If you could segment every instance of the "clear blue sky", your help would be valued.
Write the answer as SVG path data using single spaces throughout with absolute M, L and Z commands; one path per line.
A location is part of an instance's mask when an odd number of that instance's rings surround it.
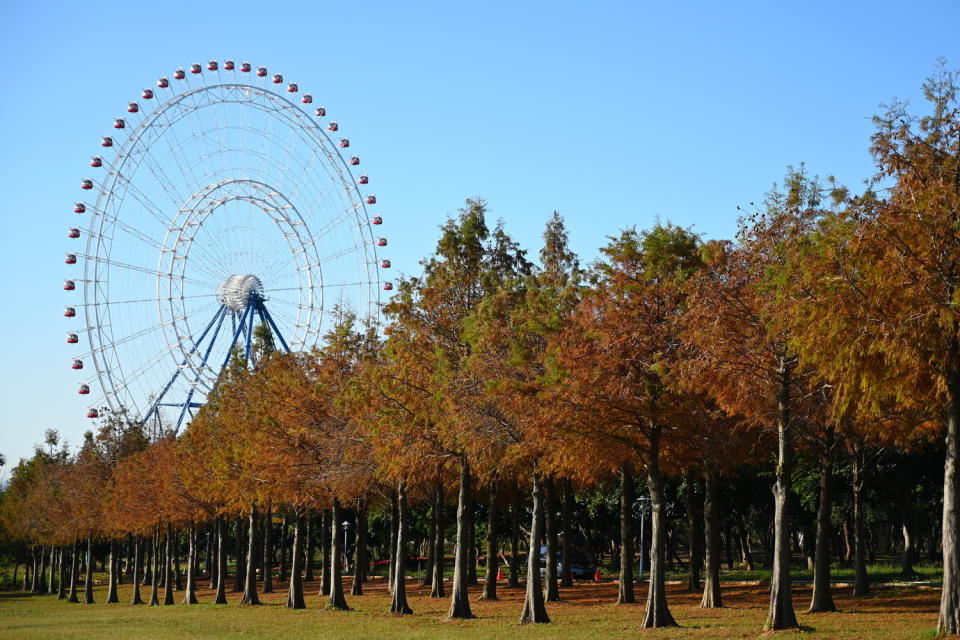
M 870 172 L 870 116 L 894 96 L 920 103 L 918 88 L 940 55 L 960 67 L 960 4 L 952 0 L 905 2 L 640 2 L 299 2 L 31 3 L 5 2 L 0 28 L 0 120 L 3 124 L 0 182 L 4 196 L 6 312 L 0 318 L 4 357 L 0 449 L 14 464 L 53 426 L 75 445 L 89 426 L 64 336 L 66 227 L 76 223 L 70 208 L 100 137 L 140 90 L 177 67 L 214 59 L 248 60 L 282 72 L 327 107 L 349 134 L 376 186 L 395 268 L 410 275 L 434 246 L 440 223 L 468 197 L 482 195 L 513 235 L 535 254 L 544 222 L 555 208 L 566 217 L 574 248 L 588 261 L 609 235 L 626 226 L 648 227 L 657 217 L 693 227 L 707 237 L 729 237 L 735 229 L 736 205 L 759 199 L 789 164 L 806 163 L 812 173 L 832 174 L 855 188 Z

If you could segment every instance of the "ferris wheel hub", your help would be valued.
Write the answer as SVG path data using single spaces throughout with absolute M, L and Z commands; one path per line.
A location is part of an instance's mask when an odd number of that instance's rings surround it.
M 263 298 L 263 286 L 261 281 L 257 276 L 250 274 L 244 275 L 231 275 L 220 284 L 217 291 L 217 300 L 231 310 L 239 312 L 244 310 L 252 298 Z

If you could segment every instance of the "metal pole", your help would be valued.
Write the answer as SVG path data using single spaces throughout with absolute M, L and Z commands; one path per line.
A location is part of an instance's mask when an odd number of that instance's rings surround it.
M 645 506 L 645 501 L 641 500 L 640 536 L 640 549 L 638 582 L 642 582 L 644 570 L 645 552 L 644 546 L 645 544 L 644 539 L 646 504 Z

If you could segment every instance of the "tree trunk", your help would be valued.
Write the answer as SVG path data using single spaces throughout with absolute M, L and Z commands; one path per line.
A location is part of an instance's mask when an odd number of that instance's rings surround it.
M 469 525 L 469 551 L 467 581 L 467 585 L 478 585 L 477 567 L 478 549 L 476 541 L 476 524 L 472 510 Z
M 132 546 L 133 546 L 132 578 L 131 583 L 133 587 L 132 597 L 130 604 L 133 605 L 145 604 L 142 598 L 140 588 L 140 580 L 141 550 L 141 536 L 138 535 L 134 537 Z
M 329 598 L 327 608 L 337 610 L 350 610 L 345 599 L 342 581 L 342 568 L 343 552 L 338 531 L 341 515 L 340 500 L 334 497 L 331 518 L 331 551 L 329 561 L 331 582 Z
M 358 596 L 363 595 L 363 590 L 362 585 L 364 581 L 367 538 L 367 509 L 365 501 L 362 499 L 357 502 L 356 515 L 354 562 L 353 579 L 352 583 L 351 594 Z
M 197 558 L 197 540 L 195 522 L 191 519 L 189 523 L 188 538 L 187 580 L 183 603 L 188 605 L 199 604 L 196 595 L 196 569 L 198 565 Z
M 30 574 L 29 591 L 34 593 L 38 590 L 37 573 L 38 564 L 37 561 L 37 557 L 35 548 L 31 547 L 31 565 L 29 573 Z
M 869 583 L 866 567 L 867 558 L 866 553 L 866 544 L 864 527 L 863 492 L 865 481 L 865 444 L 860 440 L 856 440 L 853 445 L 852 492 L 853 502 L 854 557 L 855 579 L 853 595 L 858 596 L 866 595 L 870 592 Z
M 41 594 L 46 592 L 46 569 L 47 561 L 46 546 L 41 546 L 39 557 L 39 565 L 38 578 L 36 583 L 35 592 Z
M 316 530 L 314 521 L 315 515 L 311 509 L 303 518 L 304 520 L 302 525 L 303 533 L 302 533 L 305 558 L 304 559 L 304 580 L 311 582 L 315 580 L 315 550 L 314 537 Z
M 799 628 L 792 603 L 790 565 L 790 526 L 788 506 L 788 500 L 791 489 L 792 457 L 793 454 L 789 431 L 790 422 L 789 405 L 789 395 L 790 375 L 785 355 L 781 359 L 780 376 L 781 380 L 778 400 L 780 416 L 778 420 L 778 462 L 776 470 L 776 480 L 773 490 L 775 502 L 773 557 L 770 603 L 766 625 L 769 630 Z
M 535 470 L 533 474 L 533 480 L 532 497 L 533 503 L 530 534 L 527 561 L 527 575 L 525 599 L 520 618 L 520 624 L 535 623 L 549 623 L 550 620 L 546 610 L 542 587 L 539 563 L 540 553 L 540 546 L 544 528 L 544 520 L 543 495 L 539 473 Z
M 281 524 L 279 542 L 280 551 L 279 570 L 278 578 L 281 582 L 288 579 L 287 549 L 289 544 L 288 531 L 288 520 L 286 515 L 284 515 Z
M 433 542 L 433 554 L 435 558 L 433 565 L 433 574 L 430 598 L 445 598 L 444 579 L 445 562 L 444 551 L 444 488 L 442 478 L 438 469 L 434 499 L 433 512 L 436 518 L 436 530 Z
M 66 557 L 66 547 L 61 547 L 58 559 L 59 578 L 58 583 L 58 599 L 66 599 L 67 576 Z M 19 563 L 18 561 L 14 569 L 12 584 L 16 585 L 17 570 Z
M 265 511 L 262 524 L 263 534 L 262 572 L 263 588 L 263 593 L 273 593 L 273 588 L 272 567 L 274 559 L 272 543 L 272 505 L 268 504 Z M 307 576 L 307 580 L 312 580 L 312 563 L 308 565 Z
M 151 565 L 150 569 L 151 573 L 151 580 L 150 584 L 151 588 L 149 603 L 150 606 L 159 606 L 160 571 L 159 570 L 159 525 L 155 525 L 151 541 Z
M 562 508 L 561 515 L 562 519 L 561 523 L 563 535 L 562 541 L 561 554 L 562 561 L 561 586 L 566 587 L 573 587 L 573 578 L 571 562 L 572 523 L 573 497 L 572 481 L 568 478 L 562 478 Z
M 215 588 L 214 553 L 215 525 L 211 524 L 206 527 L 206 537 L 204 567 L 205 565 L 205 574 L 210 580 L 210 589 Z
M 508 587 L 519 587 L 520 565 L 519 549 L 520 541 L 520 517 L 522 506 L 522 498 L 520 490 L 519 483 L 515 483 L 514 488 L 514 499 L 511 511 L 512 526 L 511 541 L 511 555 L 509 565 L 509 573 Z
M 902 526 L 902 531 L 904 542 L 901 564 L 901 575 L 907 578 L 913 578 L 917 575 L 913 567 L 914 549 L 913 537 L 910 528 L 910 523 L 904 522 Z
M 330 573 L 331 565 L 331 519 L 330 510 L 328 509 L 323 511 L 321 522 L 321 541 L 323 564 L 321 580 L 321 596 L 329 596 L 331 589 L 331 578 Z
M 407 603 L 405 584 L 405 568 L 407 553 L 406 539 L 407 531 L 407 502 L 405 485 L 402 481 L 398 483 L 397 496 L 397 547 L 395 557 L 395 571 L 392 602 L 390 612 L 399 615 L 405 615 L 414 613 Z
M 467 457 L 463 454 L 460 458 L 460 478 L 457 517 L 457 539 L 455 551 L 455 562 L 453 578 L 451 588 L 452 594 L 450 607 L 447 614 L 447 619 L 462 618 L 473 618 L 468 597 L 467 583 L 470 552 L 470 527 L 472 516 L 472 510 L 470 490 L 470 469 Z
M 248 516 L 248 535 L 246 571 L 243 596 L 241 602 L 248 605 L 259 605 L 260 601 L 256 590 L 257 562 L 257 528 L 258 524 L 257 511 L 255 504 L 251 503 Z
M 226 580 L 227 552 L 226 524 L 223 518 L 218 516 L 216 520 L 217 548 L 216 568 L 217 580 L 215 604 L 227 604 L 226 594 Z
M 960 633 L 960 549 L 958 549 L 958 537 L 960 537 L 960 505 L 958 505 L 958 485 L 960 481 L 957 466 L 958 449 L 960 437 L 960 370 L 955 365 L 947 374 L 947 391 L 946 450 L 944 468 L 943 510 L 942 521 L 943 582 L 937 628 L 939 633 L 945 635 L 954 635 Z M 950 363 L 955 363 L 958 359 L 959 347 L 954 341 L 951 345 Z
M 428 586 L 432 587 L 434 568 L 436 561 L 436 550 L 435 541 L 437 536 L 438 518 L 437 510 L 432 505 L 430 513 L 430 523 L 428 532 L 427 547 L 427 566 L 420 584 L 422 586 Z M 432 497 L 432 504 L 435 504 L 435 497 Z
M 244 544 L 243 536 L 244 526 L 244 518 L 241 516 L 236 518 L 235 523 L 235 532 L 236 530 L 234 550 L 235 564 L 234 583 L 233 592 L 242 592 L 244 587 L 245 561 Z
M 622 464 L 620 468 L 620 535 L 621 545 L 617 604 L 631 604 L 636 603 L 633 578 L 633 538 L 632 511 L 634 500 L 634 483 L 632 473 L 626 464 Z
M 718 494 L 719 484 L 719 473 L 714 469 L 708 469 L 705 475 L 705 485 L 703 511 L 704 515 L 705 555 L 705 577 L 703 594 L 700 606 L 704 608 L 719 608 L 723 606 L 720 583 L 720 520 Z
M 119 570 L 118 551 L 115 540 L 111 539 L 109 543 L 109 562 L 108 585 L 107 603 L 119 603 L 117 591 L 117 582 Z
M 47 595 L 54 595 L 56 592 L 55 586 L 56 576 L 56 557 L 57 547 L 52 545 L 51 544 L 49 559 L 49 579 L 47 585 Z
M 545 523 L 546 555 L 545 578 L 545 601 L 550 602 L 560 602 L 557 580 L 557 561 L 558 539 L 556 523 L 556 484 L 551 476 L 547 481 L 543 483 L 544 493 Z
M 286 607 L 292 609 L 306 609 L 303 590 L 303 582 L 301 576 L 301 560 L 304 544 L 304 536 L 306 532 L 305 519 L 298 510 L 295 514 L 294 527 L 293 557 L 292 559 L 291 578 L 289 582 L 288 597 Z
M 499 567 L 499 561 L 497 555 L 497 541 L 498 533 L 496 528 L 497 512 L 498 478 L 493 478 L 490 487 L 488 510 L 486 562 L 486 572 L 484 583 L 482 599 L 487 600 L 497 600 L 497 575 Z
M 165 540 L 164 567 L 163 566 L 164 576 L 164 605 L 171 605 L 175 604 L 173 593 L 172 558 L 172 544 L 173 534 L 171 525 L 168 522 Z
M 651 533 L 649 587 L 643 628 L 656 628 L 678 626 L 668 607 L 665 590 L 665 538 L 664 497 L 659 462 L 661 426 L 655 425 L 651 427 L 647 467 L 648 475 L 648 486 L 651 502 Z
M 390 531 L 388 559 L 388 591 L 392 593 L 395 583 L 396 552 L 397 546 L 398 521 L 399 517 L 398 510 L 398 499 L 396 494 L 391 492 L 390 499 L 391 503 L 390 520 Z
M 751 549 L 750 536 L 746 531 L 746 527 L 745 523 L 741 522 L 736 529 L 736 537 L 740 551 L 742 567 L 747 571 L 754 571 L 755 567 Z
M 88 533 L 87 538 L 87 553 L 85 583 L 83 604 L 94 604 L 93 589 L 93 567 L 94 561 L 92 553 L 92 547 L 93 537 L 92 533 Z
M 177 531 L 172 534 L 173 575 L 174 583 L 174 590 L 178 591 L 182 590 L 182 575 L 180 565 L 179 547 L 180 533 L 181 532 Z
M 69 591 L 68 602 L 73 603 L 79 603 L 79 600 L 77 592 L 78 584 L 78 565 L 79 545 L 77 539 L 74 539 L 71 555 L 70 580 L 70 587 Z
M 832 478 L 833 458 L 832 451 L 834 439 L 833 428 L 828 428 L 825 433 L 824 448 L 821 458 L 820 499 L 818 507 L 814 565 L 814 580 L 811 604 L 808 613 L 836 611 L 831 591 L 831 562 L 830 539 L 832 531 L 831 521 L 832 507 Z
M 686 474 L 688 525 L 688 544 L 689 550 L 688 573 L 688 591 L 692 593 L 700 591 L 700 578 L 703 567 L 704 541 L 704 527 L 703 500 L 701 500 L 697 489 L 698 481 L 696 477 L 691 471 Z

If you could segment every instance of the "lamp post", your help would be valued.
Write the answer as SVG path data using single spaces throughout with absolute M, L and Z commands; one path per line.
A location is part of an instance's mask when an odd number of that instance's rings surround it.
M 644 536 L 645 524 L 645 517 L 650 504 L 650 497 L 647 495 L 642 495 L 637 500 L 635 504 L 639 504 L 640 508 L 640 525 L 639 548 L 638 582 L 642 581 L 644 571 L 645 551 L 645 540 Z
M 349 569 L 349 556 L 347 546 L 347 542 L 348 532 L 351 525 L 349 521 L 344 520 L 341 524 L 344 532 L 343 552 L 344 556 L 344 568 L 345 570 Z

